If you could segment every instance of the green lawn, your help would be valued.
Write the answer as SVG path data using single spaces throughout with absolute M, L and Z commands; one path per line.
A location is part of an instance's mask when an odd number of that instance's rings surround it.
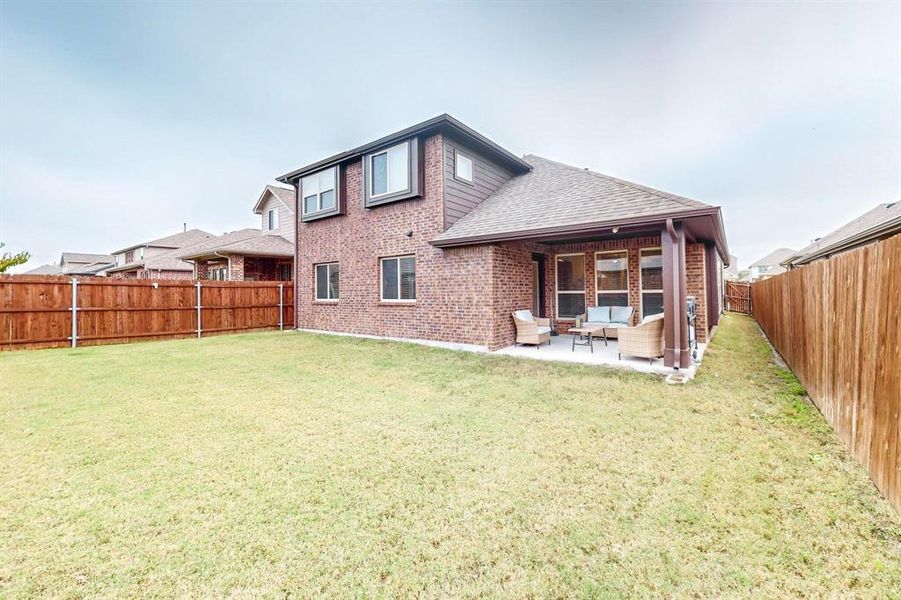
M 592 368 L 459 353 L 404 344 L 293 333 L 267 333 L 89 348 L 0 353 L 0 596 L 207 596 L 240 595 L 428 596 L 829 595 L 893 596 L 901 591 L 901 521 L 847 454 L 791 376 L 772 364 L 768 349 L 750 319 L 726 317 L 695 382 L 671 387 L 650 376 Z

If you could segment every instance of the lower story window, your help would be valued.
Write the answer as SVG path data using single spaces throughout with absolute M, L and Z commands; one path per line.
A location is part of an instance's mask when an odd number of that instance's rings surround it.
M 557 255 L 556 260 L 557 308 L 557 317 L 561 319 L 573 319 L 585 312 L 585 254 L 570 254 L 568 255 Z
M 640 254 L 640 273 L 642 318 L 664 312 L 663 303 L 663 266 L 661 249 L 641 249 Z
M 282 263 L 278 265 L 278 274 L 279 280 L 284 281 L 292 281 L 292 265 L 287 263 Z
M 316 300 L 337 300 L 339 297 L 339 263 L 316 264 Z
M 207 279 L 212 280 L 226 280 L 227 268 L 225 267 L 216 267 L 207 270 Z
M 401 256 L 381 259 L 381 300 L 400 300 L 407 301 L 416 299 L 415 270 L 415 256 Z

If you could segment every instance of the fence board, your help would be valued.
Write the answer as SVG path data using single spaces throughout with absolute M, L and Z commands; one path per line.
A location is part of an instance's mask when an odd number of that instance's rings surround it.
M 901 333 L 901 234 L 892 238 L 755 283 L 751 287 L 753 316 L 803 385 L 818 408 L 858 461 L 866 467 L 874 483 L 896 508 L 901 512 Z
M 197 326 L 196 281 L 121 280 L 96 278 L 78 278 L 76 325 L 78 345 L 86 345 L 196 336 Z M 0 350 L 68 346 L 71 342 L 72 286 L 70 278 L 55 276 L 1 276 L 0 281 Z M 279 284 L 283 285 L 283 309 L 284 327 L 294 327 L 293 284 L 289 282 L 237 282 L 201 281 L 201 327 L 205 334 L 279 328 Z

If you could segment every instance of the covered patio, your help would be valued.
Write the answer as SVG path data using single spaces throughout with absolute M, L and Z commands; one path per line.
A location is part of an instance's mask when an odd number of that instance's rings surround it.
M 506 355 L 571 362 L 625 366 L 648 372 L 672 373 L 675 369 L 692 372 L 719 320 L 723 256 L 728 256 L 719 209 L 714 206 L 603 222 L 571 225 L 498 235 L 491 247 L 495 277 L 492 325 L 488 348 Z M 572 347 L 568 331 L 594 307 L 631 307 L 628 326 L 637 326 L 645 319 L 662 313 L 664 322 L 660 356 L 650 364 L 646 358 L 617 357 L 617 341 L 596 344 L 593 356 L 588 348 Z M 548 320 L 555 334 L 549 347 L 515 346 L 516 332 L 512 312 L 528 308 L 534 316 Z M 465 239 L 455 243 L 473 243 Z
M 553 361 L 598 366 L 605 366 L 632 370 L 645 373 L 668 375 L 673 374 L 673 368 L 666 365 L 663 359 L 647 360 L 649 359 L 630 356 L 618 356 L 618 340 L 609 338 L 606 344 L 603 339 L 594 339 L 593 350 L 587 346 L 572 346 L 572 335 L 563 334 L 550 337 L 550 342 L 541 346 L 519 345 L 509 346 L 495 352 L 496 354 L 534 360 Z M 707 347 L 707 343 L 699 343 L 694 351 L 691 364 L 682 370 L 686 378 L 693 377 Z

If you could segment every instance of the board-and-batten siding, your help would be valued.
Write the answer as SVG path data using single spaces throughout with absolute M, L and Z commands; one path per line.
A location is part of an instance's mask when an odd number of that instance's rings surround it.
M 447 136 L 444 146 L 444 190 L 445 194 L 444 215 L 444 222 L 445 228 L 449 227 L 477 206 L 486 198 L 495 192 L 502 185 L 513 177 L 511 172 L 480 154 L 452 139 Z M 472 185 L 455 178 L 455 150 L 459 150 L 474 161 L 474 181 Z

